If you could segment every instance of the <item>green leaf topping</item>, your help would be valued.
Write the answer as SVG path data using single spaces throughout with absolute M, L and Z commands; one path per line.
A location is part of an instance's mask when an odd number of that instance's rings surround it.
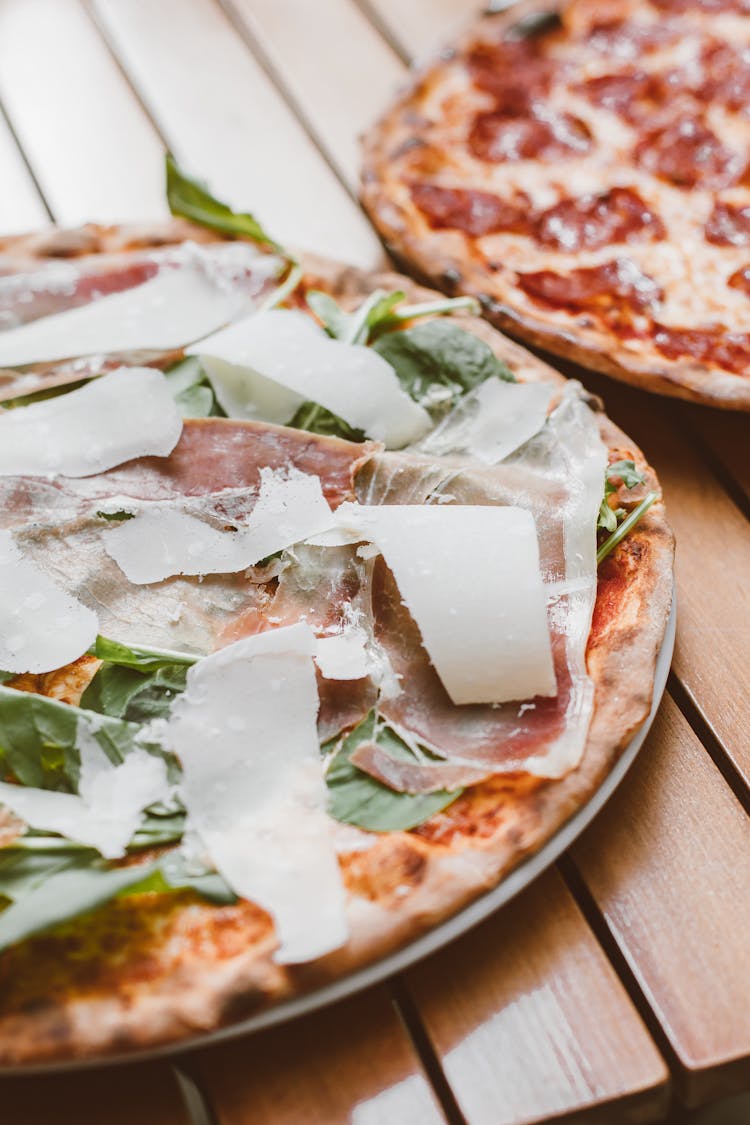
M 184 691 L 188 666 L 184 664 L 164 664 L 151 671 L 137 667 L 104 663 L 95 675 L 81 697 L 80 706 L 87 710 L 137 723 L 147 723 L 156 718 L 162 718 L 168 715 L 175 697 Z
M 40 695 L 0 686 L 0 774 L 8 774 L 22 785 L 46 789 L 76 792 L 80 773 L 80 758 L 76 745 L 78 722 L 83 719 L 111 762 L 118 766 L 139 744 L 136 740 L 141 728 L 138 724 L 103 715 L 92 724 L 88 711 Z M 156 747 L 144 746 L 154 752 Z
M 198 418 L 225 415 L 216 398 L 209 379 L 197 356 L 188 356 L 169 367 L 164 373 L 176 404 L 185 418 Z
M 608 499 L 617 491 L 621 484 L 628 488 L 632 488 L 645 482 L 645 477 L 635 466 L 634 462 L 630 460 L 621 460 L 608 466 L 605 473 L 604 495 L 600 507 L 597 524 L 597 530 L 602 532 L 613 533 L 627 514 L 624 508 L 612 509 Z
M 374 711 L 370 713 L 344 740 L 329 762 L 326 777 L 329 793 L 329 814 L 336 819 L 372 831 L 384 832 L 410 829 L 422 823 L 454 801 L 462 790 L 445 791 L 416 795 L 396 792 L 360 770 L 350 761 L 350 757 L 361 743 L 374 741 L 385 747 L 392 756 L 414 762 L 414 756 L 404 742 L 387 726 L 378 721 Z
M 498 359 L 486 343 L 453 323 L 443 320 L 431 320 L 425 323 L 380 337 L 372 346 L 394 368 L 402 385 L 415 401 L 439 414 L 447 413 L 464 394 L 493 376 L 512 382 L 516 380 L 507 365 Z
M 356 429 L 326 408 L 314 402 L 309 401 L 302 404 L 287 425 L 313 433 L 339 437 L 355 442 L 363 442 L 366 436 L 363 431 Z
M 88 652 L 104 661 L 126 667 L 132 667 L 147 671 L 154 671 L 163 666 L 179 664 L 189 666 L 194 664 L 200 659 L 199 655 L 170 650 L 162 650 L 146 646 L 128 646 L 100 635 Z
M 252 214 L 235 212 L 226 204 L 216 199 L 210 192 L 205 184 L 190 177 L 180 169 L 171 154 L 166 155 L 166 176 L 167 200 L 172 214 L 186 218 L 198 224 L 225 234 L 244 237 L 285 255 L 283 248 L 267 234 L 259 222 Z
M 658 497 L 658 492 L 651 491 L 622 521 L 617 527 L 615 531 L 602 542 L 597 552 L 597 564 L 601 563 L 631 531 L 645 514 Z
M 372 293 L 352 312 L 345 311 L 330 295 L 318 290 L 309 290 L 306 294 L 307 303 L 321 321 L 329 336 L 342 342 L 353 344 L 372 344 L 381 334 L 401 328 L 412 320 L 427 316 L 434 316 L 467 310 L 478 314 L 480 307 L 477 301 L 472 297 L 449 298 L 439 298 L 433 301 L 411 305 L 402 305 L 406 293 L 400 290 L 389 292 L 378 288 Z

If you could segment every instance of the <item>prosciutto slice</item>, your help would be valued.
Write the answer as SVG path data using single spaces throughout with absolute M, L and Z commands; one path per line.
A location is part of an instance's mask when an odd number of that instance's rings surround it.
M 0 478 L 0 509 L 3 527 L 15 530 L 16 543 L 43 572 L 99 615 L 100 631 L 123 642 L 207 652 L 231 640 L 272 626 L 265 613 L 271 597 L 268 572 L 210 575 L 204 578 L 176 577 L 141 588 L 130 583 L 104 549 L 107 534 L 119 526 L 103 519 L 99 512 L 134 511 L 152 504 L 170 504 L 220 525 L 242 526 L 249 518 L 258 496 L 262 469 L 297 470 L 318 475 L 327 502 L 333 507 L 352 496 L 352 467 L 373 448 L 260 423 L 209 419 L 186 422 L 178 445 L 168 457 L 146 457 L 85 479 Z
M 45 318 L 57 316 L 141 286 L 168 272 L 192 270 L 208 281 L 215 292 L 236 294 L 236 311 L 243 314 L 252 311 L 273 288 L 284 263 L 276 256 L 264 253 L 248 242 L 232 242 L 200 246 L 190 243 L 154 250 L 35 263 L 28 271 L 3 273 L 0 259 L 0 345 L 2 334 Z M 36 363 L 24 370 L 0 369 L 0 401 L 27 395 L 87 378 L 123 363 L 158 365 L 162 353 L 140 349 L 113 357 L 103 354 L 59 362 Z
M 417 793 L 473 782 L 492 773 L 522 770 L 547 777 L 560 777 L 576 766 L 583 752 L 592 712 L 593 686 L 585 667 L 585 653 L 596 591 L 596 516 L 601 497 L 606 455 L 593 414 L 572 387 L 541 433 L 505 464 L 485 469 L 457 460 L 439 467 L 417 456 L 382 454 L 371 457 L 356 477 L 358 499 L 364 503 L 423 502 L 510 504 L 527 508 L 535 516 L 539 536 L 542 576 L 549 589 L 548 617 L 558 692 L 556 696 L 496 705 L 453 706 L 431 663 L 416 625 L 403 603 L 392 575 L 379 558 L 371 573 L 371 603 L 375 637 L 384 650 L 405 690 L 379 704 L 380 715 L 409 741 L 421 744 L 444 761 L 400 762 L 374 743 L 360 749 L 355 764 L 393 789 Z

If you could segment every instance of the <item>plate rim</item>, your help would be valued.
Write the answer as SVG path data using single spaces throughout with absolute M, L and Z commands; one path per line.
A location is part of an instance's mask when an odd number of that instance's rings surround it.
M 400 973 L 463 936 L 504 906 L 542 874 L 564 853 L 592 822 L 617 789 L 636 759 L 654 721 L 667 686 L 676 637 L 676 590 L 673 582 L 671 606 L 656 661 L 651 708 L 613 767 L 588 801 L 569 818 L 540 849 L 522 861 L 497 885 L 412 942 L 378 960 L 306 994 L 287 1000 L 230 1025 L 199 1033 L 190 1038 L 113 1056 L 85 1057 L 18 1066 L 0 1067 L 0 1078 L 50 1074 L 123 1066 L 160 1060 L 178 1063 L 181 1058 L 193 1052 L 256 1033 L 302 1017 L 355 995 Z

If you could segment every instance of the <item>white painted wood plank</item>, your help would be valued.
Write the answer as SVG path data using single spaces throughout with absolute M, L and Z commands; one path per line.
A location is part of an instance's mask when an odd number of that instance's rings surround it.
M 0 6 L 0 95 L 33 170 L 57 220 L 69 225 L 88 220 L 110 221 L 152 218 L 163 213 L 162 146 L 156 134 L 78 0 L 5 0 Z
M 209 181 L 214 192 L 237 207 L 253 210 L 277 239 L 365 265 L 374 265 L 383 257 L 379 242 L 356 203 L 350 197 L 229 21 L 210 0 L 191 0 L 188 19 L 183 0 L 92 0 L 92 6 L 111 44 L 179 160 L 192 172 Z
M 226 0 L 225 5 L 262 49 L 322 148 L 349 184 L 356 190 L 359 180 L 360 154 L 359 135 L 375 121 L 404 75 L 403 63 L 350 0 L 319 0 L 315 3 L 301 3 L 297 0 Z
M 48 216 L 40 196 L 26 167 L 4 118 L 0 114 L 0 234 L 18 233 L 36 228 L 48 222 Z

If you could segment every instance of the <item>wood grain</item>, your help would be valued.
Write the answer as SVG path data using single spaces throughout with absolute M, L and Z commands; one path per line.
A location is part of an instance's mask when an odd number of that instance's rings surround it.
M 253 210 L 276 238 L 368 266 L 377 264 L 382 258 L 381 246 L 361 211 L 338 180 L 228 20 L 211 0 L 190 0 L 190 19 L 184 18 L 185 6 L 180 0 L 93 0 L 92 7 L 113 48 L 177 157 L 198 176 L 209 180 L 214 192 L 242 210 Z
M 361 7 L 372 12 L 390 39 L 397 47 L 405 60 L 420 59 L 444 45 L 475 15 L 488 5 L 480 0 L 409 0 L 408 4 L 399 0 L 362 0 Z
M 746 498 L 750 500 L 750 459 L 748 447 L 748 436 L 750 432 L 750 422 L 746 414 L 733 414 L 704 407 L 690 406 L 685 405 L 684 416 L 687 423 L 705 444 L 711 454 L 734 480 Z
M 682 1094 L 690 1105 L 747 1086 L 750 1075 L 750 821 L 673 702 L 667 697 L 635 767 L 604 813 L 573 848 L 574 859 L 680 1062 Z
M 28 0 L 0 4 L 0 97 L 56 219 L 68 225 L 91 220 L 122 221 L 157 217 L 165 212 L 161 142 L 77 0 Z
M 44 226 L 49 220 L 43 203 L 2 114 L 0 112 L 0 168 L 3 172 L 0 176 L 0 231 L 10 233 L 18 233 Z
M 99 1069 L 55 1076 L 40 1076 L 0 1080 L 0 1116 L 4 1125 L 106 1125 L 192 1125 L 176 1080 L 168 1064 Z
M 658 1120 L 666 1107 L 666 1067 L 617 977 L 556 871 L 551 870 L 497 915 L 467 936 L 406 974 L 408 984 L 468 1125 L 519 1125 L 599 1109 L 601 1122 Z
M 382 1125 L 440 1125 L 445 1121 L 385 988 L 381 987 L 288 1025 L 188 1057 L 185 1066 L 195 1078 L 216 1115 L 218 1125 Z
M 359 10 L 348 0 L 320 0 L 314 4 L 302 5 L 295 0 L 225 0 L 225 6 L 236 14 L 237 20 L 259 44 L 271 63 L 300 117 L 307 122 L 319 145 L 355 192 L 358 186 L 360 159 L 358 135 L 372 124 L 403 75 L 403 64 L 372 28 Z

